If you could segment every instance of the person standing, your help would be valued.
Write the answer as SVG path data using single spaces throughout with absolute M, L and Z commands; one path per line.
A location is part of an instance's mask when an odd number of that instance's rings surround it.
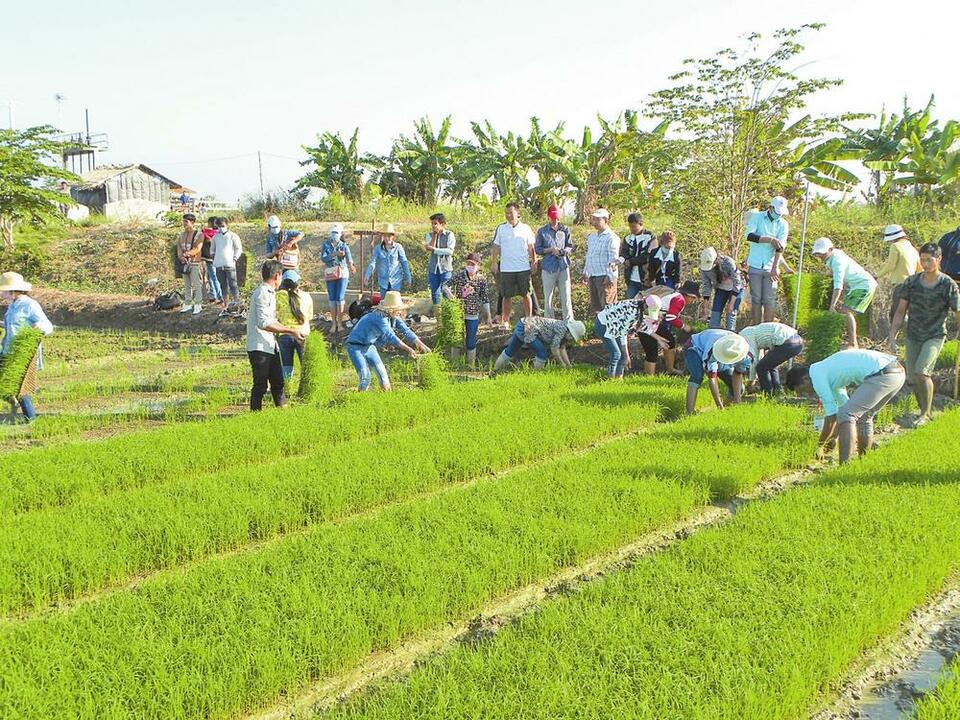
M 941 271 L 942 250 L 938 245 L 927 243 L 921 247 L 919 257 L 923 272 L 910 276 L 901 286 L 900 297 L 887 339 L 888 349 L 896 353 L 896 337 L 906 318 L 905 344 L 906 348 L 906 373 L 912 381 L 920 412 L 916 425 L 921 425 L 929 420 L 935 391 L 932 374 L 947 335 L 946 324 L 948 313 L 953 311 L 960 325 L 960 291 L 955 281 Z
M 740 335 L 747 340 L 750 354 L 753 360 L 751 364 L 751 381 L 756 377 L 764 395 L 771 396 L 783 393 L 778 367 L 800 354 L 804 348 L 804 342 L 797 330 L 786 324 L 775 322 L 770 322 L 748 327 L 741 330 Z M 760 351 L 764 351 L 762 358 Z
M 11 352 L 15 336 L 25 328 L 35 328 L 45 335 L 50 335 L 53 331 L 53 326 L 36 300 L 28 295 L 32 290 L 32 284 L 26 281 L 18 272 L 5 272 L 0 277 L 0 296 L 7 304 L 4 320 L 4 332 L 0 346 L 0 357 Z M 29 393 L 19 397 L 17 401 L 27 422 L 33 422 L 36 417 L 35 406 Z M 36 353 L 36 366 L 38 371 L 43 369 L 42 346 L 38 346 Z M 12 403 L 11 412 L 16 411 Z
M 942 251 L 941 270 L 956 282 L 960 282 L 960 226 L 955 230 L 947 233 L 939 240 L 938 244 Z
M 365 272 L 365 281 L 370 282 L 376 269 L 378 286 L 382 298 L 390 291 L 401 291 L 404 284 L 408 286 L 412 285 L 412 278 L 409 263 L 403 247 L 395 240 L 396 232 L 393 224 L 388 224 L 381 234 L 381 241 L 375 248 Z
M 899 304 L 901 285 L 909 277 L 921 271 L 919 254 L 900 225 L 890 224 L 884 229 L 884 240 L 891 245 L 886 262 L 876 273 L 877 281 L 888 280 L 891 284 L 891 301 L 889 316 L 891 322 Z
M 285 382 L 292 378 L 294 371 L 294 356 L 298 357 L 302 371 L 304 343 L 310 332 L 310 322 L 313 316 L 313 302 L 311 294 L 299 288 L 301 277 L 297 271 L 288 269 L 283 272 L 280 284 L 276 294 L 277 312 L 278 321 L 283 325 L 298 330 L 304 339 L 301 341 L 289 333 L 278 336 L 278 344 L 282 370 Z
M 303 342 L 304 337 L 300 330 L 288 327 L 280 323 L 277 316 L 276 291 L 281 281 L 282 265 L 276 260 L 267 260 L 261 267 L 262 284 L 253 292 L 247 317 L 246 347 L 253 377 L 250 402 L 250 411 L 261 411 L 264 395 L 269 387 L 275 406 L 281 407 L 287 403 L 284 393 L 284 380 L 277 335 L 289 335 L 299 342 Z
M 340 223 L 334 223 L 330 229 L 328 237 L 324 242 L 321 249 L 321 259 L 324 264 L 324 278 L 326 286 L 329 306 L 332 318 L 332 333 L 335 335 L 345 328 L 346 291 L 351 273 L 355 272 L 351 250 L 348 244 L 343 240 L 344 226 Z
M 381 302 L 359 320 L 350 333 L 346 342 L 348 355 L 358 375 L 358 389 L 363 392 L 369 388 L 371 380 L 371 365 L 383 392 L 391 390 L 389 376 L 377 349 L 378 345 L 392 345 L 404 351 L 412 358 L 416 358 L 419 352 L 430 353 L 429 349 L 406 324 L 402 319 L 407 307 L 398 291 L 392 290 L 385 293 Z
M 596 313 L 617 300 L 617 283 L 619 275 L 620 255 L 620 239 L 609 226 L 609 212 L 604 208 L 599 208 L 592 213 L 590 222 L 595 231 L 588 236 L 586 254 L 582 278 L 589 288 L 591 310 Z
M 619 255 L 627 277 L 626 294 L 627 300 L 632 298 L 651 286 L 649 274 L 649 268 L 651 255 L 658 247 L 658 241 L 656 235 L 644 226 L 643 219 L 639 213 L 631 213 L 626 217 L 630 231 L 622 240 Z
M 226 218 L 221 217 L 216 220 L 218 232 L 213 239 L 214 258 L 213 263 L 219 284 L 222 290 L 223 306 L 226 310 L 235 309 L 240 303 L 240 297 L 237 270 L 237 263 L 243 253 L 241 241 L 237 234 L 229 230 Z
M 461 303 L 464 315 L 466 360 L 468 367 L 474 367 L 476 359 L 477 338 L 481 311 L 485 312 L 492 325 L 492 319 L 486 280 L 480 272 L 481 259 L 478 253 L 472 252 L 467 255 L 465 267 L 456 273 L 452 277 L 443 287 L 444 292 L 450 299 L 455 299 Z
M 304 237 L 304 232 L 297 230 L 292 230 L 285 233 L 282 241 L 275 252 L 274 256 L 281 264 L 284 269 L 289 269 L 298 270 L 300 265 L 300 249 L 299 245 Z
M 753 325 L 774 320 L 777 289 L 783 252 L 789 236 L 789 225 L 785 219 L 789 213 L 786 199 L 781 196 L 774 196 L 765 212 L 753 212 L 746 225 L 746 238 L 749 244 L 747 261 L 751 298 L 751 312 Z
M 840 463 L 847 463 L 856 451 L 861 455 L 867 453 L 873 444 L 874 417 L 880 409 L 896 397 L 905 382 L 905 370 L 894 355 L 856 348 L 842 350 L 808 367 L 796 366 L 787 373 L 787 388 L 805 394 L 816 393 L 822 404 L 825 417 L 819 440 L 820 448 L 819 455 L 831 451 L 838 436 Z M 854 385 L 858 386 L 852 396 L 848 394 L 847 388 Z
M 214 254 L 213 239 L 218 231 L 216 224 L 218 218 L 212 216 L 208 219 L 207 226 L 202 229 L 203 239 L 201 249 L 201 258 L 203 259 L 207 285 L 212 301 L 223 307 L 223 297 L 220 284 L 218 280 L 214 262 Z
M 650 259 L 649 274 L 654 285 L 660 285 L 675 289 L 679 286 L 682 265 L 680 255 L 676 248 L 676 235 L 671 231 L 666 231 L 658 238 L 659 246 L 651 255 Z
M 424 247 L 430 254 L 427 271 L 434 316 L 437 316 L 442 295 L 441 288 L 451 278 L 453 269 L 453 254 L 456 244 L 456 238 L 454 233 L 446 229 L 446 219 L 444 213 L 436 213 L 430 216 L 431 230 L 425 237 Z
M 700 294 L 702 298 L 701 319 L 709 321 L 709 328 L 721 328 L 721 317 L 723 317 L 722 328 L 732 331 L 736 329 L 737 315 L 743 298 L 744 286 L 742 275 L 734 259 L 727 255 L 719 254 L 715 248 L 707 247 L 700 253 Z
M 534 350 L 535 356 L 533 364 L 534 369 L 543 369 L 548 359 L 548 351 L 561 366 L 568 368 L 572 366 L 565 347 L 568 339 L 578 342 L 585 336 L 586 330 L 584 323 L 577 320 L 569 321 L 532 316 L 519 321 L 506 347 L 495 361 L 494 372 L 499 371 L 506 365 L 512 363 L 521 346 L 529 346 Z
M 520 297 L 525 317 L 532 317 L 531 282 L 531 272 L 536 269 L 535 236 L 529 225 L 521 222 L 520 206 L 510 201 L 505 208 L 505 222 L 500 224 L 495 231 L 491 253 L 491 270 L 498 283 L 499 292 L 502 299 L 499 322 L 505 327 L 509 327 L 512 310 L 512 297 Z
M 283 243 L 285 237 L 281 227 L 281 222 L 278 216 L 274 215 L 270 215 L 267 220 L 267 226 L 268 232 L 265 244 L 265 256 L 268 258 L 275 258 L 278 250 Z
M 198 315 L 202 310 L 203 286 L 201 276 L 201 254 L 203 236 L 199 229 L 195 228 L 196 216 L 191 213 L 185 213 L 182 219 L 183 229 L 177 246 L 177 256 L 183 272 L 184 290 L 184 303 L 180 313 L 191 312 Z
M 555 293 L 559 295 L 561 317 L 565 320 L 573 320 L 573 314 L 569 265 L 569 258 L 574 248 L 569 228 L 560 222 L 560 211 L 557 205 L 553 204 L 547 210 L 548 223 L 537 230 L 535 242 L 535 252 L 540 258 L 541 275 L 544 297 L 544 316 L 550 319 L 554 318 L 553 300 Z
M 731 331 L 719 329 L 709 329 L 692 335 L 685 348 L 685 360 L 690 377 L 687 385 L 686 412 L 691 415 L 695 410 L 698 392 L 706 374 L 712 397 L 718 409 L 724 408 L 719 389 L 718 377 L 726 384 L 731 394 L 731 401 L 735 404 L 740 403 L 743 384 L 743 375 L 749 372 L 749 346 L 744 338 Z
M 856 313 L 862 314 L 866 312 L 870 305 L 876 292 L 877 282 L 865 269 L 853 260 L 843 251 L 835 248 L 830 238 L 822 237 L 815 241 L 812 251 L 813 256 L 823 260 L 832 273 L 833 279 L 833 291 L 828 309 L 832 312 L 844 313 L 847 320 L 846 327 L 847 345 L 854 348 L 858 346 Z M 838 310 L 837 306 L 844 291 L 843 307 Z

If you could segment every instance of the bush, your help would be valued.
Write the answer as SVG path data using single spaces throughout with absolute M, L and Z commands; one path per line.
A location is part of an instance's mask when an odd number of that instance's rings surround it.
M 10 351 L 0 359 L 0 399 L 8 399 L 18 397 L 22 383 L 43 336 L 41 331 L 31 327 L 19 330 L 11 343 Z
M 824 311 L 811 312 L 806 333 L 806 358 L 809 363 L 817 362 L 839 351 L 843 343 L 846 323 L 845 315 Z
M 465 343 L 465 326 L 462 306 L 459 301 L 445 298 L 441 303 L 438 319 L 438 326 L 435 341 L 435 350 L 442 352 L 461 349 Z
M 306 402 L 313 404 L 325 404 L 331 400 L 333 393 L 333 374 L 326 341 L 322 333 L 318 330 L 314 330 L 307 337 L 305 342 L 301 376 L 298 392 L 298 396 Z
M 429 390 L 448 385 L 449 381 L 446 361 L 439 353 L 431 352 L 419 356 L 417 360 L 417 366 L 419 378 L 418 383 L 422 389 Z

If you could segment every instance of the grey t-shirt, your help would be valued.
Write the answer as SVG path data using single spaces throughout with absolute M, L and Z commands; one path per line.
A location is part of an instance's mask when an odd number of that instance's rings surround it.
M 928 340 L 946 337 L 946 320 L 948 312 L 960 310 L 960 290 L 955 282 L 948 276 L 942 272 L 932 287 L 927 287 L 922 281 L 922 273 L 918 273 L 908 278 L 902 286 L 901 297 L 909 302 L 908 316 L 905 335 L 909 340 L 922 343 Z

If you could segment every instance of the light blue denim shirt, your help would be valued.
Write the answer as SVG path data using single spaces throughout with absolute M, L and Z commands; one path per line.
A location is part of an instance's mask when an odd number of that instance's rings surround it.
M 849 349 L 840 351 L 810 366 L 809 375 L 813 387 L 822 402 L 824 415 L 829 416 L 836 415 L 840 406 L 846 403 L 849 398 L 847 390 L 848 386 L 862 384 L 865 378 L 881 371 L 898 359 L 891 354 L 864 349 Z
M 716 373 L 736 371 L 745 374 L 749 373 L 751 364 L 749 356 L 739 363 L 732 365 L 721 363 L 714 358 L 712 351 L 714 344 L 723 337 L 736 334 L 731 331 L 720 329 L 709 329 L 691 336 L 691 348 L 702 358 L 703 366 L 707 373 Z
M 329 238 L 323 244 L 321 250 L 321 259 L 325 266 L 331 268 L 339 265 L 341 268 L 341 278 L 349 278 L 349 267 L 352 262 L 352 255 L 349 245 L 341 239 L 333 240 Z M 343 249 L 345 253 L 343 258 L 338 258 L 338 252 Z
M 768 211 L 753 213 L 746 224 L 746 235 L 753 234 L 777 238 L 785 247 L 789 234 L 789 224 L 781 217 L 771 219 Z M 747 259 L 748 266 L 753 269 L 772 270 L 775 250 L 771 244 L 763 243 L 749 242 L 749 249 Z
M 399 289 L 403 281 L 410 284 L 412 280 L 409 264 L 403 247 L 395 243 L 392 249 L 386 250 L 380 242 L 376 247 L 365 272 L 364 279 L 368 282 L 376 268 L 378 284 L 382 287 L 389 285 L 395 289 Z
M 35 327 L 45 335 L 49 335 L 53 330 L 53 326 L 36 300 L 26 295 L 20 295 L 8 306 L 4 320 L 4 334 L 0 348 L 0 355 L 6 354 L 10 351 L 13 339 L 20 330 L 26 327 Z M 39 348 L 37 356 L 38 368 L 42 368 L 42 354 Z
M 347 339 L 347 344 L 364 345 L 388 345 L 399 346 L 401 342 L 400 337 L 410 343 L 415 343 L 419 337 L 399 318 L 391 318 L 375 309 L 362 317 L 351 331 Z

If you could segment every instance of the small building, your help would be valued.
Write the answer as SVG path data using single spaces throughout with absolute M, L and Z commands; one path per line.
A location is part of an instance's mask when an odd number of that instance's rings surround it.
M 82 175 L 82 182 L 71 187 L 71 197 L 77 202 L 106 217 L 118 219 L 143 218 L 161 220 L 170 207 L 171 186 L 182 186 L 141 163 L 122 166 L 102 166 Z

